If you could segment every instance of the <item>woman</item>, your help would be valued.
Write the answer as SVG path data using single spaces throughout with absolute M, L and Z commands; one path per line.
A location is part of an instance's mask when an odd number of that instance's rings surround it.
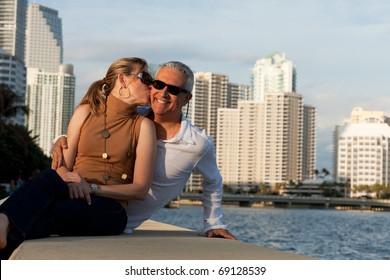
M 110 66 L 105 77 L 93 83 L 75 111 L 68 127 L 68 148 L 64 153 L 63 166 L 56 171 L 47 170 L 30 180 L 25 185 L 6 200 L 0 207 L 0 246 L 2 258 L 8 258 L 12 252 L 23 240 L 46 237 L 54 234 L 61 235 L 112 235 L 122 233 L 127 223 L 126 201 L 131 199 L 144 200 L 150 187 L 153 174 L 156 150 L 156 137 L 153 122 L 137 114 L 136 107 L 149 104 L 149 95 L 152 78 L 147 71 L 147 62 L 139 58 L 124 58 L 116 61 Z

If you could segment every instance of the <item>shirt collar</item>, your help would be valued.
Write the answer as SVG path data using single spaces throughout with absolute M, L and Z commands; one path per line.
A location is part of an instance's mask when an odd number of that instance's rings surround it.
M 191 124 L 187 118 L 185 117 L 183 113 L 181 115 L 181 126 L 179 131 L 175 136 L 170 139 L 165 140 L 161 140 L 162 142 L 169 143 L 182 143 L 195 144 L 195 142 L 192 138 L 191 128 Z M 137 112 L 142 115 L 146 116 L 151 112 L 151 108 L 149 106 L 146 106 L 142 107 L 137 107 Z
M 182 143 L 195 144 L 194 140 L 192 138 L 191 128 L 191 124 L 183 114 L 181 114 L 181 126 L 179 132 L 173 137 L 171 139 L 163 140 L 162 141 L 166 143 Z

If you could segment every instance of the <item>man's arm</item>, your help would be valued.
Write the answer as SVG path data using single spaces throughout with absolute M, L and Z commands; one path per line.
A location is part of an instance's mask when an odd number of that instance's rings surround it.
M 214 146 L 210 137 L 209 140 L 209 147 L 196 166 L 196 171 L 202 175 L 203 179 L 203 193 L 202 198 L 204 211 L 203 215 L 204 219 L 204 228 L 201 234 L 210 237 L 216 237 L 236 240 L 236 237 L 228 231 L 222 221 L 222 179 L 216 162 Z

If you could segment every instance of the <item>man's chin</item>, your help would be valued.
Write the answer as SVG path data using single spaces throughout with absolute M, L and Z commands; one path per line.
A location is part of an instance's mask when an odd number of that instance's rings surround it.
M 152 109 L 155 114 L 166 114 L 164 113 L 168 111 L 168 109 L 166 105 L 159 104 L 157 103 L 153 103 L 152 105 Z
M 163 110 L 162 108 L 158 108 L 152 107 L 152 109 L 155 115 L 157 115 L 161 116 L 166 114 L 167 112 L 167 110 Z

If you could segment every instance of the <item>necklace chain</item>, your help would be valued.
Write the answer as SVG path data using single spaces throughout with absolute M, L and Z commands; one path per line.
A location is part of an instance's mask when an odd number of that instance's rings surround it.
M 105 104 L 104 115 L 104 128 L 101 134 L 104 140 L 104 144 L 102 158 L 105 160 L 104 165 L 104 170 L 103 179 L 105 182 L 106 185 L 109 178 L 109 177 L 107 169 L 108 159 L 109 157 L 107 153 L 107 140 L 111 135 L 109 131 L 107 129 L 107 104 Z
M 104 120 L 104 124 L 102 132 L 101 130 L 101 135 L 104 140 L 102 157 L 104 160 L 104 173 L 102 177 L 105 183 L 106 184 L 107 184 L 109 179 L 110 179 L 110 174 L 109 176 L 107 167 L 109 163 L 109 161 L 108 163 L 110 157 L 108 153 L 107 152 L 107 139 L 111 137 L 111 135 L 108 129 L 107 128 L 107 105 L 105 102 L 104 107 L 104 116 L 103 114 Z M 127 153 L 128 161 L 133 156 L 132 153 L 131 147 L 130 147 Z M 128 177 L 126 170 L 123 174 L 122 172 L 121 179 L 125 181 Z

